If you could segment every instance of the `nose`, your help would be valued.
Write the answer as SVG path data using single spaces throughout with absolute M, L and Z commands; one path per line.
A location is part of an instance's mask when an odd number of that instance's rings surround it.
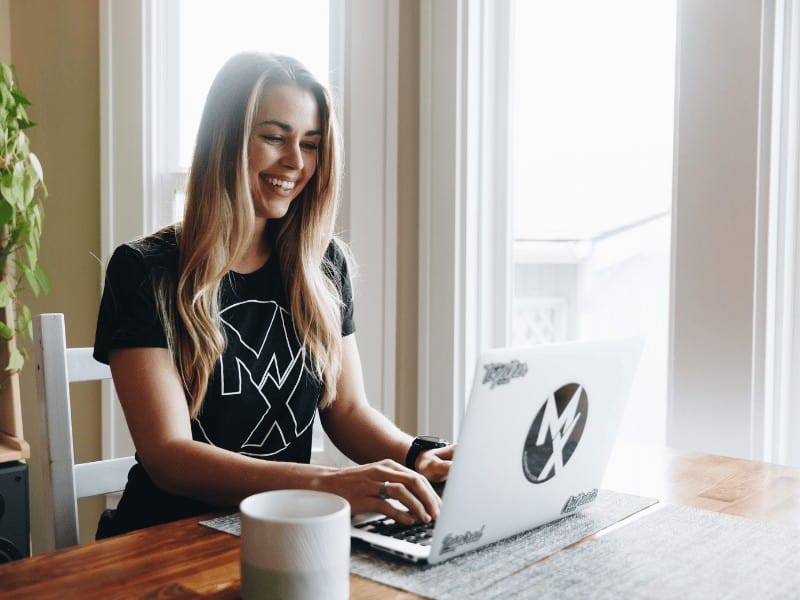
M 286 144 L 284 147 L 284 151 L 282 159 L 283 163 L 286 167 L 298 170 L 302 169 L 303 165 L 303 161 L 302 150 L 298 142 L 291 144 Z

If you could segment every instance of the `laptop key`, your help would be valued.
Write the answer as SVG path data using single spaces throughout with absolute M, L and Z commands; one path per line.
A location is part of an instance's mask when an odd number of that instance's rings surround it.
M 432 540 L 432 533 L 435 522 L 423 523 L 419 523 L 412 525 L 405 525 L 397 522 L 390 518 L 386 518 L 375 520 L 358 526 L 366 531 L 395 538 L 417 544 L 426 545 L 430 545 Z

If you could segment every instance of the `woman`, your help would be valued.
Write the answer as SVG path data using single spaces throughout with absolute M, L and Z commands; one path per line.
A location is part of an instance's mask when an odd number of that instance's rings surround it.
M 343 246 L 333 238 L 340 172 L 336 122 L 328 92 L 300 63 L 288 57 L 247 53 L 229 59 L 211 86 L 201 121 L 189 178 L 183 220 L 150 236 L 118 247 L 109 263 L 96 333 L 95 358 L 110 364 L 117 393 L 138 455 L 117 510 L 102 515 L 98 538 L 238 504 L 245 496 L 270 489 L 299 488 L 324 490 L 341 495 L 351 503 L 353 512 L 376 511 L 406 523 L 436 519 L 440 502 L 429 482 L 447 478 L 453 447 L 411 451 L 412 439 L 367 404 L 355 335 L 350 281 Z M 309 464 L 313 418 L 317 407 L 326 432 L 339 449 L 362 466 L 335 469 Z M 405 511 L 388 502 L 396 498 Z

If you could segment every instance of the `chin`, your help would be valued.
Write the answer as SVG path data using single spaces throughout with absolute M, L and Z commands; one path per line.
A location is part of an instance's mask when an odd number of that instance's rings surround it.
M 287 213 L 291 204 L 291 200 L 282 200 L 280 201 L 271 201 L 260 204 L 260 206 L 256 207 L 255 213 L 257 217 L 269 219 L 282 219 Z

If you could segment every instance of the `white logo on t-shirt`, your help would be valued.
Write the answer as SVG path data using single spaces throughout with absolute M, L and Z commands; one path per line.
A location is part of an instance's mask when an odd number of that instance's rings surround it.
M 220 361 L 221 396 L 232 396 L 245 393 L 261 397 L 264 410 L 242 442 L 241 452 L 257 456 L 271 456 L 283 450 L 313 423 L 314 411 L 304 411 L 306 416 L 300 416 L 292 404 L 298 386 L 302 380 L 305 363 L 305 352 L 299 341 L 288 312 L 273 301 L 248 300 L 227 307 L 219 313 L 227 333 L 227 347 Z M 246 312 L 249 325 L 246 330 L 240 325 L 242 320 L 236 316 Z M 253 327 L 253 323 L 263 323 L 263 328 Z

